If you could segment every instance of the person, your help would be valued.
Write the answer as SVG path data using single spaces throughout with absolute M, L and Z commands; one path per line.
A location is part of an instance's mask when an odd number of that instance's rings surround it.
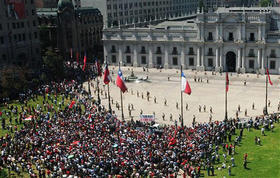
M 186 111 L 188 111 L 188 103 L 186 103 Z
M 137 97 L 139 97 L 139 91 L 137 89 Z
M 252 108 L 253 111 L 255 109 L 255 105 L 253 101 Z
M 204 108 L 204 112 L 206 112 L 206 105 L 204 105 L 203 110 Z
M 228 169 L 228 175 L 231 176 L 231 166 L 229 164 Z
M 176 103 L 176 109 L 180 108 L 179 107 L 179 105 L 177 101 Z
M 141 116 L 143 114 L 143 110 L 141 108 L 140 113 Z
M 165 115 L 166 114 L 162 113 L 162 118 L 164 122 L 165 120 Z
M 246 86 L 246 80 L 244 80 L 244 86 Z
M 156 103 L 156 97 L 154 95 L 154 103 Z
M 171 113 L 170 114 L 170 121 L 173 121 L 173 117 Z
M 264 133 L 265 130 L 263 126 L 261 129 L 261 135 L 264 136 L 265 136 L 265 131 Z
M 259 136 L 257 139 L 257 144 L 260 145 L 261 145 L 261 140 Z
M 201 112 L 201 105 L 199 105 L 199 112 Z
M 244 161 L 247 161 L 248 155 L 246 152 L 244 155 Z
M 212 115 L 213 111 L 211 105 L 210 108 L 210 112 Z
M 240 112 L 240 105 L 238 105 L 238 112 Z
M 167 106 L 167 99 L 165 97 L 164 101 L 164 105 Z
M 235 165 L 235 160 L 233 156 L 231 157 L 232 167 L 236 166 Z
M 245 114 L 245 117 L 247 117 L 247 109 L 245 109 L 245 113 L 244 111 Z
M 245 159 L 243 162 L 243 166 L 246 170 L 247 168 L 247 161 Z
M 255 136 L 255 143 L 257 146 L 258 142 L 258 138 L 259 137 Z
M 268 106 L 269 108 L 271 103 L 269 99 L 268 101 Z

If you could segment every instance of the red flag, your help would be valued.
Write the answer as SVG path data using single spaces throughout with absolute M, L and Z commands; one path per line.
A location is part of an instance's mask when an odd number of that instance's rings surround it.
M 87 58 L 86 55 L 86 54 L 85 52 L 84 58 L 84 62 L 83 69 L 81 70 L 85 71 Z
M 73 109 L 72 108 L 75 103 L 75 101 L 72 101 L 70 105 L 69 104 L 69 109 Z
M 76 61 L 79 65 L 79 52 L 76 52 Z
M 185 92 L 186 93 L 189 95 L 191 94 L 191 89 L 189 84 L 187 80 L 187 82 Z
M 73 57 L 73 52 L 71 47 L 70 49 L 70 54 L 71 60 Z
M 105 84 L 109 84 L 109 83 L 111 80 L 110 73 L 109 72 L 108 65 L 106 62 L 105 66 L 104 75 L 104 80 L 103 80 Z
M 95 63 L 97 71 L 97 75 L 101 77 L 102 75 L 102 74 L 99 62 L 97 58 L 96 59 L 96 65 Z
M 119 70 L 116 81 L 116 85 L 120 88 L 123 93 L 128 90 L 127 89 L 127 88 L 125 84 L 123 79 L 121 70 Z
M 229 81 L 228 72 L 226 72 L 226 92 L 228 92 L 229 86 Z
M 273 85 L 272 81 L 271 81 L 268 68 L 266 70 L 268 78 L 270 85 Z

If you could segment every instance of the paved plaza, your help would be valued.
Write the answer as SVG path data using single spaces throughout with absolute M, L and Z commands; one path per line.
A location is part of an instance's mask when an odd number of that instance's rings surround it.
M 148 75 L 148 82 L 142 81 L 126 82 L 129 91 L 123 94 L 124 114 L 125 119 L 130 119 L 128 109 L 128 104 L 133 104 L 134 109 L 131 113 L 134 119 L 139 119 L 140 112 L 143 111 L 143 114 L 155 114 L 156 122 L 162 124 L 174 124 L 175 120 L 178 120 L 180 112 L 180 89 L 181 85 L 180 80 L 180 70 L 172 69 L 150 69 L 144 72 L 142 68 L 122 67 L 123 77 L 131 75 L 131 69 L 138 78 L 146 78 Z M 186 77 L 190 84 L 192 91 L 192 95 L 183 94 L 184 106 L 184 124 L 191 125 L 194 115 L 197 122 L 208 122 L 211 114 L 213 120 L 223 120 L 225 113 L 225 73 L 221 74 L 212 74 L 212 72 L 200 72 L 184 70 Z M 265 104 L 265 76 L 253 74 L 238 74 L 234 73 L 229 75 L 230 82 L 228 96 L 228 117 L 236 117 L 236 112 L 240 104 L 240 112 L 238 112 L 239 117 L 246 118 L 253 116 L 262 115 Z M 270 100 L 270 107 L 267 108 L 270 113 L 277 112 L 280 99 L 279 87 L 279 76 L 270 76 L 274 86 L 268 86 L 268 100 Z M 113 102 L 112 107 L 121 120 L 121 110 L 116 109 L 116 102 L 120 103 L 120 91 L 115 84 L 110 83 L 110 91 Z M 113 81 L 115 82 L 118 67 L 111 67 L 109 68 Z M 104 98 L 106 97 L 103 91 L 101 96 L 102 104 L 108 107 L 108 99 Z M 195 82 L 193 77 L 202 78 L 202 82 Z M 104 91 L 103 81 L 103 77 L 100 83 L 100 89 Z M 147 102 L 147 90 L 150 94 L 150 100 Z M 172 114 L 173 121 L 170 121 L 170 114 Z M 213 114 L 210 113 L 210 107 L 212 107 Z M 162 118 L 163 113 L 165 116 L 165 122 Z M 247 108 L 247 117 L 245 117 L 245 111 Z M 164 105 L 165 98 L 167 101 L 167 105 Z M 96 82 L 93 81 L 94 87 L 96 87 Z M 179 106 L 177 110 L 176 105 L 177 101 Z M 188 104 L 188 110 L 186 110 L 186 104 Z M 201 106 L 201 112 L 199 112 L 199 106 Z M 137 91 L 140 93 L 137 98 Z M 153 101 L 156 96 L 156 103 Z M 253 102 L 255 109 L 252 109 Z M 204 104 L 207 109 L 204 111 Z M 246 86 L 243 84 L 246 80 Z

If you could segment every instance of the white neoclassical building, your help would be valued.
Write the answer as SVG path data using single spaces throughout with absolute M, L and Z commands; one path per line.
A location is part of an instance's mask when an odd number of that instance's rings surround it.
M 125 28 L 127 29 L 114 28 L 104 29 L 103 37 L 104 43 L 104 56 L 106 56 L 111 64 L 117 65 L 120 60 L 123 65 L 158 67 L 161 66 L 167 68 L 179 68 L 181 64 L 184 69 L 209 70 L 236 72 L 247 72 L 264 73 L 267 63 L 271 73 L 280 75 L 280 8 L 276 7 L 262 8 L 237 8 L 219 8 L 216 12 L 208 13 L 198 13 L 195 19 L 171 21 L 166 21 L 157 25 L 144 28 Z

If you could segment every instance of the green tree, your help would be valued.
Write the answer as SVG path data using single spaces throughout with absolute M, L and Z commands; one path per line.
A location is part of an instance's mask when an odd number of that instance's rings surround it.
M 271 3 L 271 1 L 269 0 L 260 0 L 259 5 L 262 7 L 268 7 Z
M 45 53 L 45 55 L 43 57 L 43 61 L 45 66 L 48 70 L 50 73 L 51 74 L 47 74 L 48 78 L 50 77 L 51 78 L 54 80 L 58 80 L 63 79 L 64 75 L 64 61 L 62 56 L 57 52 L 55 52 L 51 50 L 47 50 Z
M 19 92 L 25 89 L 27 89 L 28 85 L 27 77 L 26 77 L 29 72 L 28 68 L 22 67 L 24 68 L 22 68 L 18 66 L 9 66 L 0 71 L 1 79 L 0 78 L 2 91 L 1 93 L 1 97 L 9 97 L 14 96 Z

